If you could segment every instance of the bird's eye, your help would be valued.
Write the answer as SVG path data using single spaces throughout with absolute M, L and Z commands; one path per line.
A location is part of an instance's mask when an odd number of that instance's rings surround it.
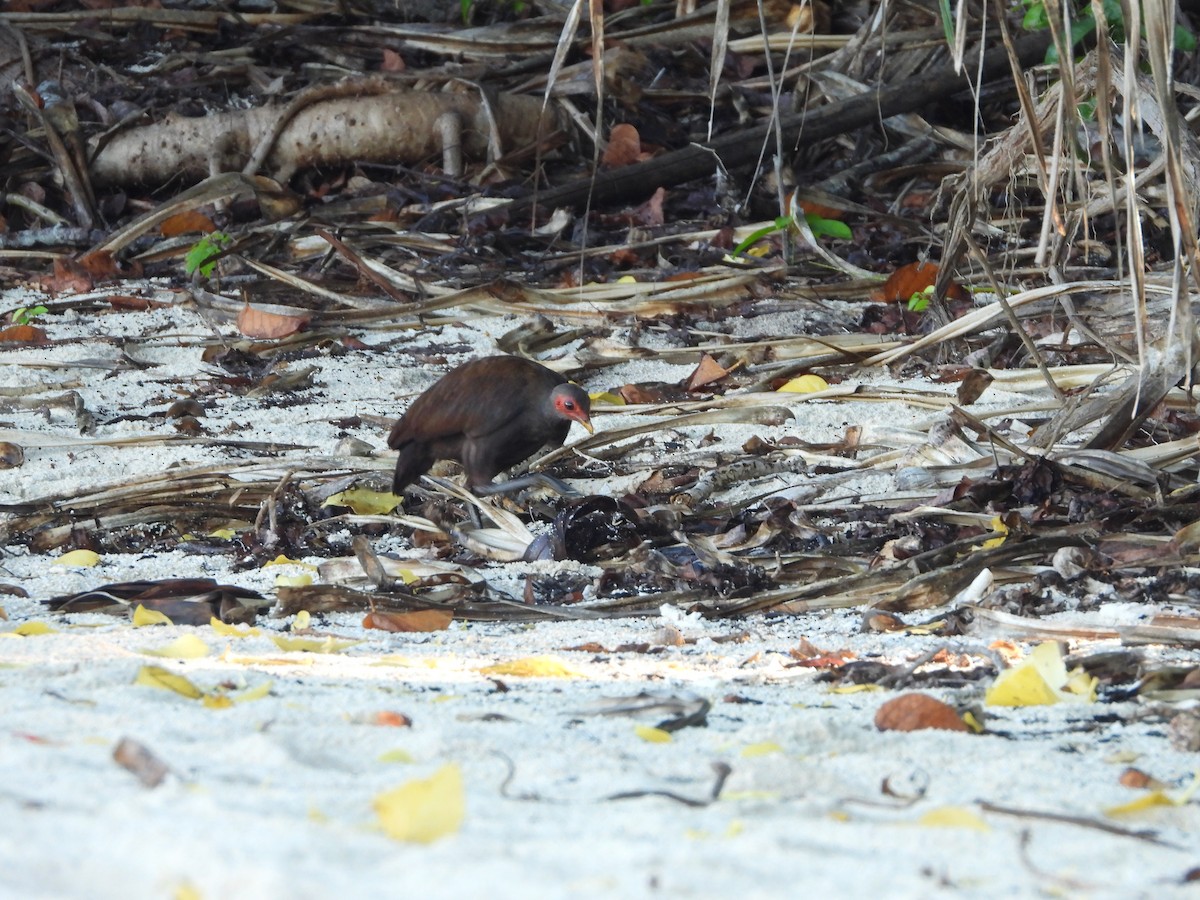
M 575 405 L 573 401 L 567 400 L 563 402 L 566 409 L 574 409 Z

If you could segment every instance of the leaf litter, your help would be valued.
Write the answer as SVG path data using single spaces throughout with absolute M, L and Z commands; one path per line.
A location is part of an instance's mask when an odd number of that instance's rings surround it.
M 275 26 L 292 54 L 319 46 L 359 73 L 381 58 L 387 70 L 467 85 L 471 67 L 522 102 L 545 91 L 558 128 L 609 137 L 596 197 L 636 170 L 646 189 L 583 220 L 567 198 L 518 227 L 520 202 L 482 196 L 530 163 L 490 140 L 434 168 L 388 168 L 359 145 L 353 174 L 328 166 L 281 185 L 262 178 L 306 163 L 277 154 L 290 119 L 364 94 L 365 80 L 307 95 L 280 59 L 177 58 L 216 109 L 231 85 L 287 87 L 291 101 L 274 127 L 253 129 L 253 156 L 163 201 L 130 184 L 90 194 L 68 144 L 53 144 L 55 93 L 39 84 L 36 123 L 10 160 L 24 182 L 4 230 L 6 260 L 26 237 L 53 259 L 39 286 L 5 288 L 8 312 L 45 306 L 35 333 L 5 332 L 0 434 L 20 476 L 2 483 L 6 595 L 5 678 L 14 734 L 44 720 L 42 683 L 57 712 L 46 730 L 84 755 L 90 732 L 118 742 L 116 760 L 207 825 L 184 782 L 197 781 L 275 837 L 298 830 L 308 846 L 358 850 L 338 828 L 370 820 L 401 841 L 432 842 L 429 855 L 392 864 L 444 888 L 526 819 L 511 803 L 554 805 L 556 821 L 525 823 L 513 842 L 559 884 L 600 877 L 632 894 L 649 884 L 731 889 L 747 857 L 783 876 L 814 840 L 878 859 L 881 883 L 915 893 L 985 875 L 1002 890 L 1047 889 L 1105 859 L 1104 885 L 1182 878 L 1194 859 L 1124 843 L 1144 832 L 1093 828 L 1102 815 L 1141 816 L 1170 837 L 1193 827 L 1187 717 L 1170 704 L 1195 696 L 1195 414 L 1171 323 L 1188 315 L 1187 295 L 1158 246 L 1131 236 L 1147 271 L 1127 280 L 1105 254 L 1117 192 L 1061 145 L 1067 84 L 1021 103 L 1022 119 L 984 110 L 1000 137 L 981 158 L 955 155 L 961 135 L 937 133 L 954 203 L 937 211 L 931 179 L 875 180 L 872 190 L 939 218 L 941 262 L 915 282 L 897 279 L 929 225 L 848 199 L 838 148 L 805 149 L 817 192 L 839 206 L 763 202 L 791 187 L 774 183 L 734 215 L 720 184 L 647 183 L 699 122 L 661 111 L 689 94 L 715 98 L 708 117 L 728 133 L 778 91 L 774 72 L 842 102 L 850 74 L 863 83 L 919 69 L 933 54 L 906 33 L 886 55 L 870 25 L 828 38 L 771 22 L 774 53 L 834 49 L 819 61 L 763 56 L 763 40 L 724 5 L 676 20 L 645 7 L 603 18 L 594 4 L 589 39 L 569 12 L 463 30 L 390 22 L 331 29 L 308 13 L 253 14 L 130 8 L 108 18 L 203 46 L 217 27 L 248 42 Z M 390 420 L 449 365 L 498 349 L 534 356 L 616 403 L 595 403 L 598 434 L 536 460 L 583 496 L 475 501 L 441 476 L 412 491 L 399 512 L 354 490 L 384 495 L 391 463 L 381 449 Z M 958 712 L 1025 672 L 1022 651 L 1045 639 L 1051 673 L 1016 699 L 1062 698 L 1064 678 L 1089 684 L 1099 702 L 988 706 L 981 737 L 872 728 L 890 689 L 935 687 Z M 656 681 L 693 705 L 681 730 L 577 717 L 625 685 L 630 710 Z M 422 770 L 400 788 L 374 762 L 397 749 L 361 729 L 394 694 L 421 708 L 403 755 Z M 1118 102 L 1144 104 L 1158 140 L 1170 141 L 1151 80 L 1121 79 L 1120 61 L 1097 50 L 1072 67 L 1075 91 L 1109 78 Z M 1049 821 L 1095 831 L 1020 866 L 989 835 L 1013 815 L 1029 830 Z M 594 846 L 597 799 L 635 801 L 635 811 L 606 808 L 629 856 L 652 841 L 665 860 L 612 869 L 562 847 Z M 13 799 L 50 822 L 96 786 L 82 760 L 54 758 L 68 784 L 19 788 Z M 192 843 L 186 860 L 161 847 L 161 873 L 188 887 L 245 861 L 236 848 L 211 857 Z M 937 772 L 911 812 L 859 813 L 893 773 Z M 1101 742 L 1145 757 L 1166 783 L 1134 799 L 1101 754 Z M 15 13 L 33 61 L 82 20 L 69 14 Z M 831 854 L 807 864 L 810 881 L 871 891 L 872 874 Z M 218 223 L 234 232 L 201 278 L 180 279 L 193 239 Z M 701 883 L 688 880 L 686 828 L 722 837 Z M 560 184 L 587 181 L 559 137 L 536 150 Z M 267 564 L 280 557 L 319 567 L 315 585 L 279 587 Z M 681 50 L 718 22 L 722 77 Z M 889 826 L 914 822 L 950 833 L 944 853 Z M 170 766 L 156 766 L 123 731 L 129 711 Z M 165 635 L 164 666 L 132 668 L 148 634 Z M 249 114 L 190 116 L 181 128 L 245 127 Z M 89 98 L 100 121 L 121 118 L 117 89 Z M 106 47 L 112 71 L 129 71 L 137 40 Z M 537 55 L 545 69 L 493 66 L 516 47 Z M 593 103 L 601 91 L 633 120 L 610 125 Z M 288 852 L 277 877 L 307 884 L 306 863 Z M 1027 224 L 992 203 L 1001 190 L 1027 206 Z M 486 94 L 410 96 L 440 109 Z M 172 90 L 159 86 L 138 99 L 159 114 Z M 98 609 L 160 623 L 138 633 Z M 76 229 L 41 229 L 38 218 L 67 215 Z M 1103 238 L 1072 243 L 1086 216 Z M 390 884 L 397 872 L 378 856 L 371 874 Z M 889 303 L 864 303 L 888 275 Z M 820 222 L 845 216 L 855 241 Z M 328 892 L 350 877 L 322 868 Z M 288 679 L 246 685 L 262 669 Z

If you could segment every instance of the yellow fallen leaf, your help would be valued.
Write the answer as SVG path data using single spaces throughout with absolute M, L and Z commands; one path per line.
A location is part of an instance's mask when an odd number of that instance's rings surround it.
M 222 654 L 222 661 L 237 665 L 261 667 L 266 666 L 310 666 L 315 664 L 314 659 L 302 657 L 283 657 L 275 658 L 260 656 L 231 656 L 227 654 Z
M 296 615 L 290 627 L 290 631 L 301 631 L 309 628 L 311 623 L 311 614 L 306 610 L 301 610 Z
M 647 742 L 652 743 L 668 743 L 673 741 L 672 733 L 656 727 L 645 725 L 637 725 L 634 730 L 638 737 Z
M 41 621 L 26 621 L 5 633 L 25 637 L 30 636 L 36 636 L 59 633 L 58 630 Z
M 273 681 L 267 680 L 259 685 L 236 694 L 230 695 L 230 699 L 235 703 L 243 703 L 259 700 L 269 695 L 273 686 Z
M 147 610 L 142 604 L 138 604 L 134 611 L 132 619 L 132 623 L 134 627 L 143 627 L 157 625 L 173 625 L 172 621 L 167 615 L 160 611 L 156 610 Z
M 1054 704 L 1060 702 L 1091 703 L 1095 700 L 1098 680 L 1078 669 L 1068 675 L 1058 643 L 1048 641 L 1037 646 L 1023 662 L 1002 672 L 985 692 L 986 705 L 1013 707 Z
M 974 734 L 982 734 L 985 730 L 984 726 L 969 709 L 962 712 L 960 718 Z
M 828 693 L 841 694 L 850 694 L 864 692 L 873 692 L 883 690 L 881 686 L 874 684 L 854 684 L 835 687 L 829 689 Z
M 204 694 L 201 699 L 204 706 L 211 709 L 224 709 L 232 707 L 234 703 L 233 699 L 227 695 L 222 693 L 216 694 Z
M 192 699 L 199 699 L 203 696 L 203 692 L 189 680 L 185 677 L 171 672 L 159 666 L 148 665 L 140 668 L 133 683 L 171 691 Z
M 262 568 L 266 568 L 275 566 L 290 565 L 297 565 L 315 571 L 316 567 L 311 564 L 289 558 L 281 554 L 275 558 L 263 564 Z
M 740 755 L 745 758 L 751 758 L 779 753 L 783 753 L 783 749 L 777 742 L 767 741 L 748 745 L 742 749 Z
M 616 280 L 616 284 L 634 284 L 638 283 L 636 277 L 627 274 L 620 277 Z
M 58 565 L 84 568 L 96 566 L 100 558 L 98 554 L 93 551 L 84 549 L 77 549 L 63 554 L 54 561 L 53 565 Z
M 225 623 L 215 617 L 211 617 L 209 625 L 220 635 L 231 638 L 239 639 L 257 636 L 261 633 L 260 628 L 247 626 L 241 627 Z
M 413 667 L 419 664 L 411 658 L 396 654 L 390 654 L 379 658 L 370 665 L 374 666 L 384 666 Z
M 809 373 L 789 380 L 778 388 L 778 392 L 814 393 L 830 389 L 828 383 L 819 375 Z
M 1104 757 L 1103 762 L 1110 764 L 1129 764 L 1139 759 L 1141 755 L 1139 752 L 1131 750 L 1120 750 Z
M 277 575 L 274 581 L 275 587 L 305 587 L 313 584 L 313 577 L 309 574 L 301 574 L 297 575 Z
M 1104 814 L 1110 817 L 1119 817 L 1136 814 L 1151 808 L 1162 806 L 1183 806 L 1191 802 L 1192 798 L 1200 791 L 1200 770 L 1193 777 L 1192 783 L 1177 796 L 1173 796 L 1162 789 L 1147 792 L 1133 801 L 1106 809 Z
M 779 791 L 761 790 L 734 790 L 732 791 L 723 791 L 720 798 L 724 801 L 771 801 L 778 800 L 780 795 Z
M 353 488 L 330 496 L 324 500 L 321 507 L 334 506 L 341 506 L 350 508 L 356 515 L 385 515 L 395 509 L 401 502 L 402 498 L 390 492 L 375 491 L 363 488 Z
M 221 528 L 210 532 L 207 536 L 221 540 L 231 540 L 237 535 L 237 531 L 231 528 Z
M 1154 790 L 1146 793 L 1134 800 L 1127 803 L 1106 808 L 1103 813 L 1110 818 L 1117 818 L 1134 815 L 1155 807 L 1174 806 L 1178 803 L 1162 790 Z
M 990 523 L 991 530 L 998 533 L 1001 536 L 984 541 L 980 545 L 980 549 L 992 549 L 1000 546 L 1004 543 L 1009 530 L 1002 520 L 1000 516 L 994 516 Z
M 521 677 L 581 677 L 581 673 L 572 669 L 560 660 L 551 656 L 535 656 L 522 658 L 481 668 L 480 673 L 487 675 L 503 675 Z
M 139 651 L 145 655 L 176 659 L 195 659 L 205 657 L 209 652 L 209 646 L 196 636 L 189 633 L 181 636 L 171 643 L 157 649 L 144 649 Z
M 965 807 L 946 806 L 933 809 L 925 813 L 917 820 L 917 824 L 926 827 L 947 827 L 972 829 L 985 832 L 990 830 L 990 826 L 974 811 Z
M 602 391 L 600 392 L 589 393 L 589 397 L 593 405 L 598 403 L 603 404 L 623 406 L 627 404 L 624 398 L 619 395 L 612 392 Z
M 339 652 L 363 642 L 348 640 L 339 640 L 329 637 L 322 639 L 294 638 L 282 636 L 272 636 L 273 642 L 281 649 L 288 652 L 304 652 L 330 654 Z
M 395 749 L 390 751 L 386 751 L 377 758 L 379 762 L 386 763 L 393 763 L 410 764 L 415 762 L 415 758 L 408 751 L 401 749 Z
M 427 779 L 415 779 L 395 789 L 376 796 L 373 802 L 381 827 L 388 836 L 398 841 L 430 843 L 444 836 L 458 831 L 465 817 L 465 795 L 460 768 L 454 764 L 446 764 Z

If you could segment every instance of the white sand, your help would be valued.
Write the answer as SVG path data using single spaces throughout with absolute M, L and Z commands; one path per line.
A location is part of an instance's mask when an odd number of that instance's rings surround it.
M 1125 765 L 1137 765 L 1181 793 L 1200 759 L 1172 749 L 1163 722 L 1175 709 L 1143 703 L 986 710 L 991 734 L 881 733 L 872 725 L 875 709 L 894 692 L 835 693 L 787 654 L 802 641 L 890 663 L 911 661 L 944 641 L 929 636 L 860 634 L 858 612 L 678 624 L 691 643 L 647 652 L 593 653 L 567 647 L 655 642 L 661 618 L 518 625 L 461 623 L 434 635 L 393 635 L 364 630 L 357 614 L 314 619 L 316 630 L 363 642 L 336 655 L 284 653 L 269 639 L 290 621 L 264 618 L 261 636 L 233 641 L 207 628 L 141 627 L 100 614 L 47 616 L 38 600 L 128 579 L 207 576 L 269 593 L 278 570 L 234 571 L 230 558 L 168 553 L 105 556 L 94 569 L 66 569 L 13 544 L 0 561 L 0 583 L 21 586 L 30 597 L 0 597 L 10 622 L 47 621 L 58 633 L 0 640 L 0 897 L 160 898 L 190 887 L 206 898 L 447 897 L 672 897 L 1195 896 L 1178 881 L 1199 862 L 1197 802 L 1112 820 L 1103 811 L 1140 796 L 1117 782 Z M 92 437 L 172 433 L 164 419 L 107 423 L 119 416 L 162 410 L 208 368 L 199 359 L 208 328 L 188 308 L 46 318 L 54 347 L 0 350 L 0 386 L 47 399 L 74 389 L 99 424 Z M 403 356 L 352 353 L 295 361 L 288 368 L 318 365 L 317 388 L 284 405 L 228 395 L 202 421 L 211 434 L 301 444 L 331 454 L 340 434 L 330 420 L 349 415 L 392 416 L 439 372 L 394 366 Z M 67 407 L 19 408 L 10 396 L 1 401 L 0 428 L 22 433 L 27 463 L 0 475 L 0 501 L 11 503 L 162 471 L 169 466 L 246 458 L 222 448 L 171 444 L 132 447 L 76 446 L 75 414 Z M 372 798 L 448 763 L 462 766 L 468 811 L 460 831 L 429 845 L 394 842 L 377 828 Z M 714 430 L 731 450 L 751 434 L 835 441 L 850 422 L 877 434 L 920 431 L 935 414 L 898 403 L 806 404 L 796 399 L 797 420 L 774 428 L 692 428 L 680 437 L 693 453 L 700 437 Z M 659 721 L 593 714 L 600 701 L 645 691 L 711 701 L 707 727 L 685 728 L 666 744 L 643 741 L 635 726 Z M 132 682 L 146 664 L 161 664 L 207 689 L 226 681 L 240 691 L 271 682 L 270 696 L 222 710 Z M 148 789 L 112 759 L 122 737 L 143 743 L 172 769 L 162 785 Z M 488 678 L 481 667 L 539 654 L 551 654 L 581 674 L 575 678 Z M 1169 847 L 1085 827 L 982 811 L 981 802 L 1154 831 Z M 692 366 L 627 364 L 598 374 L 586 386 L 595 390 L 646 379 L 679 380 Z M 616 792 L 652 790 L 705 799 L 721 760 L 733 768 L 719 801 L 696 809 L 659 796 L 609 801 Z M 484 352 L 514 321 L 486 320 L 442 332 L 439 343 L 469 342 Z M 163 661 L 140 652 L 193 633 L 212 648 L 205 659 Z M 919 825 L 922 817 L 949 805 L 974 811 L 987 830 Z M 66 363 L 120 357 L 114 338 L 155 369 L 108 372 Z M 520 566 L 493 565 L 484 572 L 501 589 L 518 591 Z M 936 694 L 960 706 L 982 702 L 982 684 Z M 950 641 L 979 662 L 993 633 Z M 1127 604 L 1107 610 L 1106 621 L 1132 622 L 1152 611 Z M 366 421 L 354 434 L 382 451 L 386 427 Z M 381 711 L 411 716 L 411 729 L 373 724 Z M 599 429 L 630 424 L 628 416 L 601 413 Z M 381 761 L 401 749 L 410 762 Z M 746 631 L 740 643 L 713 640 Z

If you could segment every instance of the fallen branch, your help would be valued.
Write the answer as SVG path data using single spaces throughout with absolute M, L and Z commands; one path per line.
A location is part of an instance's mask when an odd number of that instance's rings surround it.
M 493 135 L 507 152 L 551 137 L 558 126 L 552 111 L 543 112 L 540 100 L 522 95 L 406 91 L 381 89 L 375 82 L 337 86 L 336 96 L 314 102 L 301 109 L 278 107 L 232 110 L 198 118 L 169 115 L 164 121 L 119 133 L 97 150 L 92 161 L 92 178 L 98 184 L 164 184 L 178 177 L 190 182 L 218 173 L 243 170 L 261 145 L 272 144 L 264 165 L 275 179 L 284 183 L 298 170 L 317 166 L 367 162 L 387 164 L 415 163 L 461 147 L 461 152 L 480 160 L 499 153 Z M 438 120 L 450 113 L 461 125 L 460 139 L 447 141 Z

